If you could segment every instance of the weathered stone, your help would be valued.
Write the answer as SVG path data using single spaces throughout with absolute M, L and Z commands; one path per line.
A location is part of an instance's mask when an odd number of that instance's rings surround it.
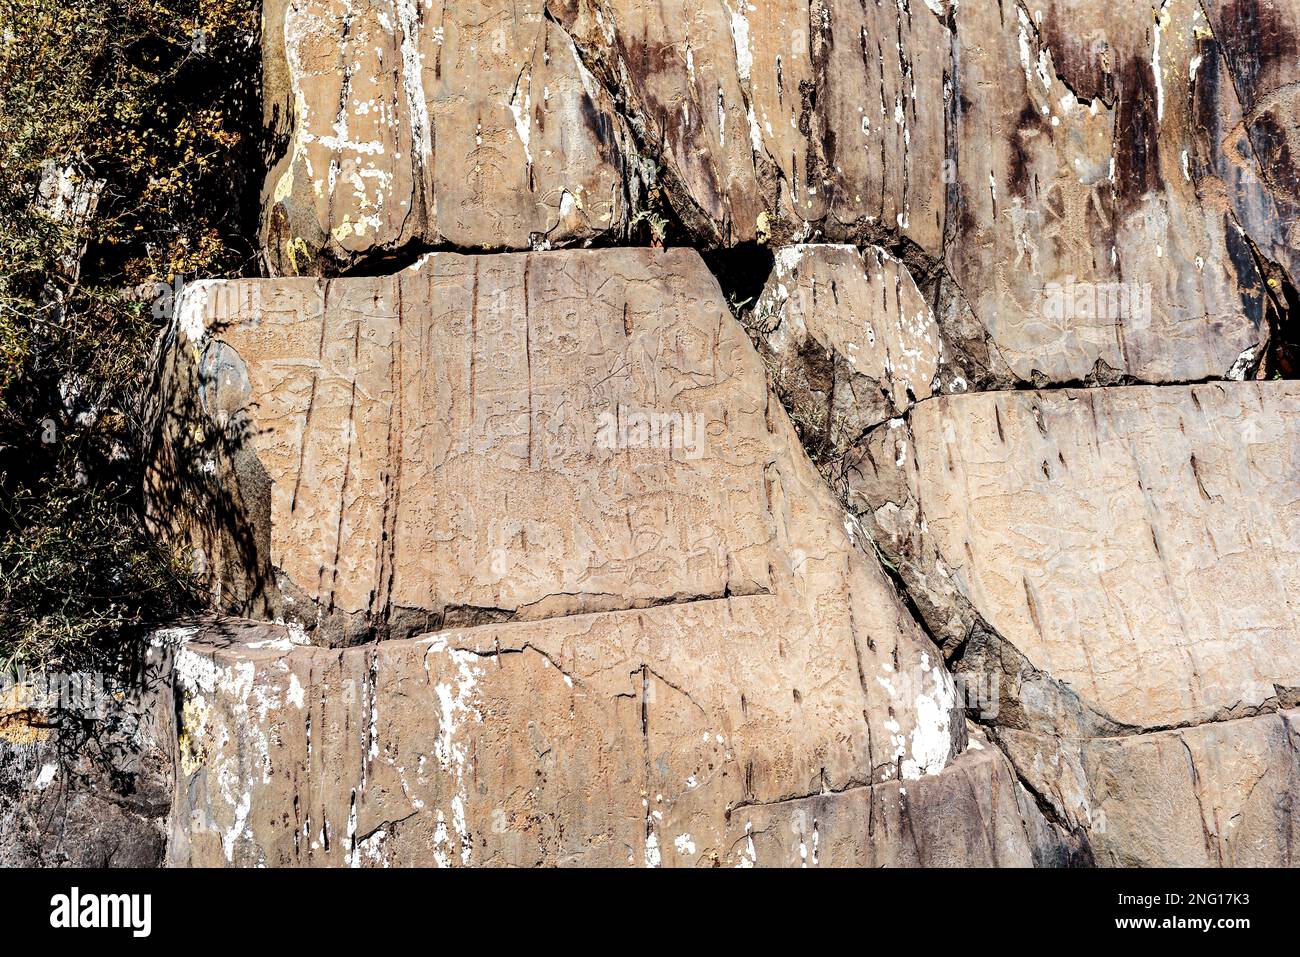
M 1087 860 L 1074 841 L 1045 819 L 1026 790 L 1014 780 L 1001 753 L 973 728 L 970 748 L 941 773 L 912 782 L 894 782 L 780 804 L 746 808 L 747 830 L 753 842 L 752 856 L 761 862 L 806 866 L 911 867 L 1053 867 L 1079 865 Z
M 778 477 L 802 474 L 802 455 L 771 419 L 762 367 L 699 258 L 690 251 L 613 250 L 476 257 L 435 254 L 395 276 L 319 282 L 308 279 L 205 284 L 191 290 L 172 341 L 150 510 L 160 522 L 185 530 L 204 561 L 219 605 L 233 612 L 295 621 L 336 642 L 507 618 L 535 618 L 772 591 L 786 535 L 808 555 L 818 554 L 828 531 L 784 530 L 791 522 L 830 526 L 843 538 L 842 517 L 822 492 L 816 518 L 780 514 Z
M 338 269 L 360 260 L 435 244 L 514 249 L 566 244 L 625 233 L 630 213 L 627 192 L 635 178 L 622 121 L 614 114 L 610 97 L 586 74 L 567 35 L 543 16 L 542 0 L 511 4 L 493 0 L 453 3 L 412 0 L 274 0 L 265 12 L 265 72 L 272 126 L 288 136 L 288 151 L 268 176 L 263 243 L 271 263 L 284 275 Z
M 199 629 L 176 653 L 181 771 L 173 820 L 172 863 L 200 865 L 552 865 L 799 866 L 862 864 L 1029 864 L 1061 861 L 1067 846 L 1014 782 L 1000 753 L 980 741 L 937 774 L 893 778 L 893 744 L 881 754 L 890 768 L 872 767 L 872 741 L 862 719 L 880 687 L 860 684 L 852 647 L 800 631 L 774 632 L 765 624 L 778 598 L 753 596 L 533 622 L 489 625 L 344 650 L 292 646 L 287 628 L 266 625 Z
M 1300 649 L 1292 607 L 1300 578 L 1300 518 L 1294 496 L 1300 393 L 1289 381 L 938 396 L 914 406 L 907 422 L 878 428 L 858 447 L 846 494 L 964 680 L 980 692 L 980 710 L 1019 773 L 1052 808 L 1057 822 L 1086 836 L 1097 862 L 1105 864 L 1290 864 L 1295 757 L 1278 711 L 1300 704 Z M 1257 799 L 1248 793 L 1263 779 Z
M 612 93 L 647 154 L 656 157 L 675 212 L 698 240 L 726 244 L 772 239 L 781 244 L 822 236 L 834 240 L 903 236 L 937 257 L 942 245 L 945 200 L 944 131 L 951 38 L 939 15 L 923 6 L 815 0 L 756 4 L 739 0 L 644 3 L 639 0 L 556 0 L 547 5 L 575 42 L 590 70 Z
M 1196 76 L 1196 118 L 1206 137 L 1204 154 L 1231 200 L 1235 215 L 1265 256 L 1286 267 L 1293 287 L 1300 279 L 1300 158 L 1300 85 L 1300 5 L 1293 0 L 1214 0 L 1204 5 L 1214 34 L 1201 37 L 1201 59 Z M 1269 283 L 1274 296 L 1282 291 Z
M 809 245 L 779 249 L 771 276 L 746 322 L 768 365 L 776 392 L 792 414 L 806 448 L 820 452 L 818 460 L 842 452 L 869 428 L 902 413 L 919 399 L 928 398 L 939 381 L 944 353 L 935 319 L 903 263 L 876 247 L 861 253 L 853 246 Z M 949 388 L 957 374 L 949 370 Z
M 1186 386 L 945 396 L 917 405 L 911 416 L 916 483 L 923 532 L 934 541 L 939 558 L 934 571 L 950 576 L 987 622 L 1031 660 L 1118 722 L 1140 728 L 1194 722 L 1265 706 L 1278 697 L 1278 687 L 1300 687 L 1300 642 L 1291 608 L 1300 589 L 1300 517 L 1293 489 L 1299 458 L 1300 390 L 1287 383 Z
M 998 737 L 1022 776 L 1044 795 L 1062 818 L 1087 829 L 1091 849 L 1097 863 L 1106 866 L 1228 866 L 1269 867 L 1296 866 L 1295 847 L 1300 834 L 1300 760 L 1300 712 L 1292 710 L 1156 733 L 1082 739 L 1043 737 L 1012 729 L 999 730 Z
M 832 697 L 837 717 L 816 740 L 843 750 L 817 759 L 837 783 L 938 770 L 961 746 L 965 731 L 948 717 L 957 704 L 937 656 L 801 449 L 783 412 L 768 400 L 762 366 L 696 253 L 612 250 L 467 257 L 438 253 L 394 277 L 317 282 L 307 279 L 203 285 L 185 302 L 174 334 L 150 498 L 154 518 L 208 555 L 214 599 L 225 608 L 295 622 L 324 644 L 502 621 L 501 641 L 547 646 L 574 628 L 602 626 L 619 692 L 636 666 L 617 649 L 638 646 L 643 621 L 659 622 L 655 634 L 682 627 L 703 646 L 667 657 L 658 672 L 733 654 L 747 641 L 814 670 L 739 696 L 771 693 L 799 708 Z M 787 791 L 803 794 L 813 772 L 801 764 Z M 749 666 L 785 668 L 756 649 Z M 637 430 L 638 415 L 664 428 Z
M 1034 11 L 1016 5 L 966 4 L 956 6 L 956 210 L 945 262 L 1002 356 L 1020 379 L 1064 382 L 1119 375 L 1155 382 L 1193 380 L 1226 375 L 1242 355 L 1267 339 L 1261 277 L 1247 238 L 1215 195 L 1226 191 L 1199 150 L 1192 82 L 1205 55 L 1208 27 L 1196 0 L 1102 6 L 1057 0 Z
M 687 0 L 279 0 L 267 5 L 264 74 L 269 129 L 286 147 L 266 181 L 262 241 L 271 273 L 348 277 L 196 283 L 165 343 L 154 397 L 148 519 L 166 540 L 192 553 L 215 607 L 253 620 L 204 621 L 173 634 L 175 691 L 150 737 L 123 743 L 128 758 L 93 767 L 69 759 L 66 732 L 0 712 L 0 858 L 51 862 L 154 861 L 160 852 L 160 801 L 175 759 L 167 859 L 176 865 L 1293 865 L 1300 791 L 1300 388 L 1271 380 L 1300 370 L 1296 0 L 1058 0 L 1033 5 Z M 680 241 L 704 248 L 767 244 L 776 267 L 747 312 L 762 277 L 744 274 L 767 250 L 706 250 L 758 350 L 693 250 L 552 248 Z M 50 814 L 67 815 L 65 845 L 50 844 Z
M 1065 846 L 1009 778 L 1004 764 L 975 761 L 906 801 L 908 784 L 941 773 L 966 745 L 953 681 L 843 510 L 801 450 L 789 420 L 767 394 L 763 365 L 693 251 L 603 250 L 468 257 L 438 253 L 391 277 L 205 284 L 187 296 L 169 343 L 149 506 L 156 521 L 206 556 L 215 599 L 226 608 L 292 624 L 198 629 L 177 656 L 180 765 L 173 860 L 194 863 L 556 863 L 755 862 L 740 810 L 843 792 L 843 808 L 880 802 L 867 832 L 853 810 L 837 810 L 837 859 L 903 863 L 1057 861 Z M 912 855 L 879 827 L 934 829 L 952 840 Z M 374 646 L 333 650 L 305 645 L 316 645 L 390 636 Z M 773 853 L 788 864 L 792 847 L 783 835 Z

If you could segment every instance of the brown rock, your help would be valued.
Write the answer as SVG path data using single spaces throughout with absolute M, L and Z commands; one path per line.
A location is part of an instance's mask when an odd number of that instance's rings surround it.
M 980 742 L 939 773 L 881 783 L 861 716 L 880 688 L 860 685 L 852 652 L 830 638 L 771 630 L 766 624 L 778 598 L 751 596 L 632 611 L 457 629 L 425 637 L 337 651 L 292 645 L 286 629 L 276 626 L 200 629 L 176 652 L 181 770 L 173 819 L 173 865 L 468 865 L 805 866 L 861 864 L 1028 864 L 1060 861 L 1066 846 L 1014 782 L 1000 753 Z
M 176 766 L 168 858 L 174 864 L 311 865 L 1282 865 L 1294 863 L 1300 654 L 1292 602 L 1300 586 L 1300 518 L 1294 495 L 1300 389 L 1268 379 L 1297 370 L 1296 0 L 1124 0 L 1120 8 L 1068 0 L 1040 4 L 648 3 L 630 0 L 528 0 L 521 6 L 282 0 L 266 11 L 268 122 L 289 144 L 266 184 L 264 247 L 272 271 L 351 277 L 213 282 L 191 288 L 166 344 L 149 466 L 148 516 L 164 537 L 190 551 L 218 609 L 258 620 L 202 622 L 175 636 Z M 551 248 L 647 240 L 709 247 L 770 244 L 776 264 L 743 329 L 694 250 Z M 753 295 L 755 249 L 708 252 L 735 303 Z M 28 796 L 0 810 L 0 829 L 40 804 Z M 8 765 L 27 792 L 37 768 L 29 756 Z M 534 251 L 468 257 L 436 248 Z
M 1245 237 L 1214 194 L 1216 185 L 1199 155 L 1191 78 L 1204 57 L 1203 38 L 1208 32 L 1199 3 L 1174 0 L 1155 9 L 1147 0 L 1134 0 L 1131 11 L 1065 2 L 1048 3 L 1032 18 L 1024 7 L 969 4 L 957 6 L 957 214 L 945 261 L 1001 355 L 1020 379 L 1057 382 L 1125 376 L 1156 383 L 1226 375 L 1244 353 L 1268 338 L 1260 274 Z
M 1300 414 L 1300 393 L 1288 382 L 943 395 L 915 405 L 905 426 L 878 428 L 859 446 L 847 493 L 871 534 L 896 567 L 912 599 L 963 677 L 967 694 L 1017 769 L 1063 825 L 1085 835 L 1097 863 L 1118 865 L 1278 865 L 1290 863 L 1295 762 L 1289 736 L 1300 691 L 1300 656 L 1290 604 L 1300 573 L 1300 535 L 1291 480 L 1298 452 L 1289 424 Z
M 834 240 L 901 235 L 936 256 L 941 248 L 944 213 L 944 120 L 951 39 L 939 16 L 924 6 L 878 5 L 822 0 L 810 4 L 688 1 L 669 5 L 617 0 L 554 0 L 549 7 L 575 42 L 589 68 L 615 96 L 645 152 L 656 157 L 675 212 L 700 242 L 728 244 L 772 238 L 783 244 L 822 236 Z
M 771 591 L 783 547 L 781 522 L 809 524 L 810 541 L 794 543 L 811 556 L 828 534 L 844 539 L 842 514 L 822 492 L 815 520 L 800 517 L 810 500 L 802 493 L 792 519 L 780 519 L 776 466 L 802 483 L 817 482 L 769 414 L 762 367 L 697 256 L 690 252 L 613 251 L 484 257 L 435 254 L 396 276 L 322 282 L 305 279 L 206 284 L 191 288 L 172 342 L 150 509 L 160 521 L 188 530 L 222 608 L 296 621 L 337 642 L 503 618 L 534 618 Z
M 773 384 L 784 405 L 792 411 L 806 448 L 817 451 L 819 461 L 840 453 L 871 427 L 905 412 L 913 402 L 930 396 L 939 379 L 943 350 L 937 323 L 903 263 L 876 247 L 862 253 L 852 246 L 806 245 L 779 249 L 772 274 L 746 322 L 768 365 Z M 950 389 L 955 373 L 949 372 Z
M 843 511 L 802 453 L 785 414 L 768 400 L 762 366 L 696 253 L 611 250 L 469 257 L 437 253 L 395 277 L 209 284 L 187 298 L 171 342 L 150 502 L 155 521 L 207 556 L 214 599 L 225 608 L 294 622 L 293 634 L 335 644 L 440 629 L 435 637 L 347 655 L 299 651 L 309 701 L 319 696 L 312 670 L 345 661 L 349 675 L 372 665 L 403 683 L 416 676 L 426 691 L 504 654 L 511 668 L 493 667 L 488 707 L 537 715 L 536 668 L 555 667 L 596 689 L 581 737 L 556 747 L 568 760 L 587 765 L 611 728 L 632 727 L 609 760 L 619 782 L 640 775 L 638 697 L 655 675 L 707 717 L 685 728 L 669 726 L 680 755 L 657 769 L 660 790 L 708 772 L 702 734 L 743 735 L 751 764 L 710 808 L 756 795 L 774 799 L 938 772 L 964 743 L 952 681 Z M 512 748 L 483 741 L 479 774 L 511 775 Z M 241 689 L 231 708 L 245 707 L 254 663 L 239 662 L 215 686 Z M 356 701 L 331 704 L 313 727 L 356 727 Z M 426 743 L 430 697 L 401 725 Z M 571 695 L 557 671 L 557 719 L 567 716 Z M 624 815 L 636 809 L 621 805 L 589 812 Z
M 1293 0 L 1214 1 L 1205 6 L 1214 35 L 1201 37 L 1202 56 L 1197 76 L 1197 119 L 1206 132 L 1205 154 L 1232 200 L 1234 212 L 1264 255 L 1286 267 L 1293 287 L 1300 272 L 1300 132 L 1296 117 L 1300 112 L 1300 6 Z
M 997 734 L 1021 775 L 1067 819 L 1088 829 L 1090 847 L 1097 863 L 1104 866 L 1235 867 L 1295 867 L 1294 849 L 1300 829 L 1298 744 L 1300 740 L 1300 712 L 1292 710 L 1156 733 L 1073 740 L 1046 738 L 1007 728 Z
M 514 249 L 567 244 L 624 233 L 629 222 L 628 189 L 635 179 L 623 129 L 609 96 L 584 72 L 569 37 L 544 17 L 541 0 L 512 4 L 491 0 L 452 4 L 394 0 L 368 0 L 360 5 L 331 0 L 275 0 L 265 14 L 265 79 L 272 124 L 288 138 L 286 154 L 267 178 L 263 243 L 270 262 L 281 274 L 327 272 L 378 256 L 436 244 Z

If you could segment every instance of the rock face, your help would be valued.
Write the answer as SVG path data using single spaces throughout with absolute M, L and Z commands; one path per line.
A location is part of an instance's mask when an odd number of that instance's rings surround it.
M 1202 156 L 1195 134 L 1194 94 L 1199 63 L 1214 53 L 1203 48 L 1206 25 L 1199 3 L 1179 0 L 1156 5 L 1136 0 L 1129 9 L 1051 2 L 1032 16 L 1024 7 L 969 4 L 956 9 L 956 35 L 970 37 L 959 58 L 957 139 L 958 211 L 946 264 L 1017 377 L 1079 381 L 1100 367 L 1147 381 L 1182 381 L 1226 374 L 1241 354 L 1266 338 L 1258 267 L 1239 229 L 1210 196 L 1223 188 Z
M 740 0 L 688 0 L 684 3 L 643 3 L 638 0 L 560 0 L 549 5 L 596 77 L 614 92 L 630 125 L 658 162 L 674 209 L 693 234 L 706 242 L 789 241 L 816 238 L 859 240 L 888 233 L 902 236 L 933 255 L 941 250 L 945 218 L 944 140 L 952 38 L 937 12 L 905 3 L 873 5 L 833 0 L 755 4 Z
M 812 654 L 795 632 L 782 640 L 763 623 L 777 598 L 753 596 L 647 609 L 449 630 L 431 636 L 343 650 L 292 646 L 286 628 L 270 626 L 198 630 L 177 654 L 176 673 L 181 704 L 180 771 L 170 861 L 198 865 L 566 865 L 707 866 L 890 864 L 1026 864 L 1061 859 L 1064 845 L 1012 778 L 1001 755 L 982 743 L 953 760 L 915 769 L 907 756 L 897 777 L 893 743 L 884 745 L 875 769 L 863 709 L 884 708 L 885 689 L 861 687 L 855 667 L 827 640 Z M 948 749 L 946 728 L 935 751 Z
M 802 840 L 817 855 L 819 807 L 899 801 L 880 821 L 952 832 L 952 842 L 911 857 L 843 810 L 834 855 L 847 861 L 1022 863 L 1065 855 L 1067 845 L 1014 783 L 1000 753 L 947 767 L 967 746 L 955 685 L 846 515 L 804 455 L 782 408 L 769 400 L 762 365 L 696 253 L 609 250 L 468 257 L 437 253 L 393 277 L 208 284 L 186 299 L 170 350 L 155 480 L 155 515 L 211 557 L 213 595 L 233 610 L 293 623 L 229 636 L 200 629 L 177 654 L 180 776 L 172 859 L 192 863 L 756 863 L 748 808 L 779 804 L 808 812 Z M 926 785 L 913 819 L 908 783 L 945 773 L 957 783 Z M 318 645 L 392 638 L 345 651 L 293 646 L 309 637 Z M 791 864 L 796 843 L 787 834 L 771 845 L 777 862 Z
M 939 384 L 943 353 L 942 340 L 935 318 L 903 263 L 876 247 L 861 253 L 853 246 L 808 245 L 783 248 L 776 257 L 773 271 L 747 322 L 769 363 L 774 388 L 794 415 L 806 443 L 821 442 L 823 454 L 842 452 L 869 428 L 904 413 L 916 400 L 928 398 Z
M 849 548 L 838 507 L 822 494 L 786 433 L 785 416 L 770 409 L 761 365 L 698 256 L 690 251 L 615 250 L 473 257 L 437 253 L 392 277 L 199 285 L 183 303 L 162 391 L 167 403 L 155 480 L 155 512 L 192 532 L 189 546 L 210 557 L 212 590 L 230 611 L 296 620 L 332 644 L 482 621 L 529 619 L 773 592 L 779 568 L 802 564 L 792 553 L 822 554 L 828 534 L 840 553 Z M 801 483 L 788 507 L 783 482 Z
M 988 623 L 1029 657 L 1122 724 L 1143 727 L 1202 722 L 1225 710 L 1256 708 L 1277 697 L 1279 688 L 1300 688 L 1300 519 L 1293 480 L 1300 463 L 1300 391 L 1291 384 L 1258 384 L 948 396 L 918 407 L 912 419 L 920 510 L 941 561 Z
M 174 865 L 1294 865 L 1300 780 L 1300 388 L 1297 89 L 1300 11 L 1295 0 L 1057 0 L 1028 4 L 723 0 L 477 0 L 271 0 L 264 13 L 266 135 L 283 145 L 265 181 L 261 239 L 266 278 L 191 283 L 160 349 L 145 507 L 157 536 L 189 555 L 220 616 L 168 630 L 158 731 L 123 748 L 130 768 L 148 751 L 170 757 L 120 824 L 152 834 L 141 860 L 162 857 L 159 793 L 170 790 L 165 860 Z M 19 859 L 38 852 L 48 745 L 23 739 L 0 748 L 1 820 Z M 66 861 L 112 856 L 84 840 Z
M 640 218 L 669 215 L 703 245 L 831 239 L 897 245 L 932 270 L 940 261 L 1013 378 L 1032 381 L 1186 381 L 1224 375 L 1280 336 L 1296 262 L 1296 178 L 1289 111 L 1296 33 L 1285 5 L 1132 1 L 1121 17 L 1099 6 L 1054 1 L 1036 8 L 937 4 L 869 6 L 828 0 L 761 5 L 706 0 L 668 7 L 620 0 L 555 0 L 520 7 L 373 2 L 362 7 L 298 0 L 269 7 L 266 46 L 273 129 L 291 140 L 285 158 L 268 179 L 265 241 L 271 261 L 283 272 L 317 271 L 408 248 L 440 244 L 513 249 L 619 238 Z M 668 208 L 652 209 L 660 188 Z
M 1296 745 L 1300 742 L 1300 711 L 1283 710 L 1251 717 L 1153 733 L 1074 739 L 1047 737 L 1013 729 L 999 730 L 998 737 L 1016 767 L 1063 820 L 1087 829 L 1088 844 L 1096 862 L 1104 866 L 1212 867 L 1216 866 L 1295 867 L 1294 850 L 1300 812 L 1297 802 L 1300 774 Z
M 1290 383 L 1215 383 L 1188 387 L 1143 387 L 945 396 L 919 403 L 902 428 L 882 428 L 864 444 L 848 485 L 873 533 L 895 560 L 936 634 L 947 637 L 956 667 L 996 694 L 996 733 L 1022 776 L 1051 800 L 1070 825 L 1090 827 L 1092 851 L 1114 864 L 1290 863 L 1295 759 L 1288 743 L 1300 690 L 1300 642 L 1294 609 L 1300 572 L 1300 529 L 1294 496 L 1300 392 Z
M 430 244 L 516 249 L 624 234 L 630 214 L 628 187 L 635 178 L 635 153 L 628 150 L 625 125 L 614 112 L 611 98 L 587 75 L 570 38 L 544 17 L 542 1 L 429 3 L 419 0 L 270 0 L 265 11 L 265 68 L 272 127 L 289 139 L 289 148 L 269 177 L 263 240 L 269 260 L 280 273 L 292 274 L 344 267 L 362 258 Z
M 1300 29 L 1297 25 L 1295 4 L 1286 0 L 1264 0 L 1260 2 L 1211 3 L 1207 7 L 1212 35 L 1201 37 L 1206 53 L 1201 62 L 1205 70 L 1196 97 L 1197 119 L 1205 128 L 1206 161 L 1223 184 L 1234 213 L 1266 260 L 1284 267 L 1283 275 L 1270 269 L 1269 296 L 1276 296 L 1285 274 L 1293 286 L 1300 262 L 1300 170 L 1296 158 L 1300 153 L 1296 81 L 1300 76 Z

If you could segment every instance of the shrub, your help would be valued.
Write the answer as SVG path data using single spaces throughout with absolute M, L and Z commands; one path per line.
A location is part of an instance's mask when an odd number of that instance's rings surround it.
M 139 634 L 144 625 L 187 608 L 192 593 L 183 567 L 147 539 L 140 522 L 141 398 L 147 382 L 152 344 L 165 317 L 150 307 L 148 290 L 184 277 L 247 274 L 256 270 L 255 216 L 266 147 L 259 139 L 258 44 L 260 5 L 254 0 L 0 0 L 0 664 L 72 665 Z

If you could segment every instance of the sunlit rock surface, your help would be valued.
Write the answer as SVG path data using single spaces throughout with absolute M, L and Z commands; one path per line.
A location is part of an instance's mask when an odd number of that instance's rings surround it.
M 190 283 L 160 346 L 159 376 L 146 402 L 149 526 L 192 565 L 220 618 L 165 629 L 157 726 L 109 762 L 136 773 L 145 753 L 171 761 L 107 813 L 48 741 L 47 715 L 11 708 L 0 727 L 0 831 L 12 860 L 37 854 L 49 795 L 68 793 L 69 861 L 127 860 L 88 833 L 151 833 L 133 861 L 239 865 L 1294 865 L 1300 564 L 1297 93 L 1300 9 L 1294 0 L 1046 0 L 1042 4 L 701 0 L 480 0 L 272 0 L 264 10 L 265 169 L 259 278 Z

